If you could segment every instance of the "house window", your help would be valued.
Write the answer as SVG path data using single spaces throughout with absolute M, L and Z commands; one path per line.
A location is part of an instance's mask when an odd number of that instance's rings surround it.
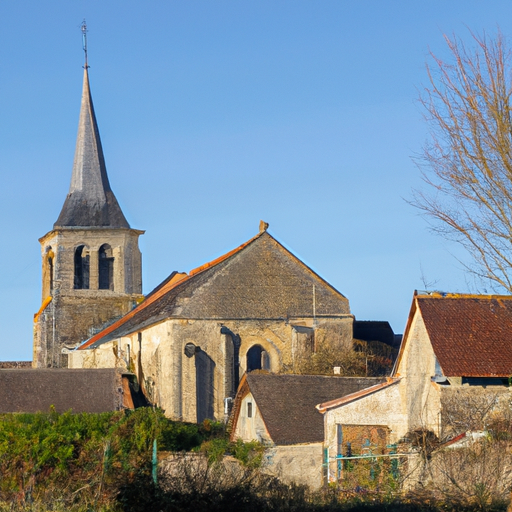
M 53 251 L 50 246 L 46 248 L 45 256 L 43 260 L 43 294 L 45 297 L 52 294 L 52 292 L 54 285 L 54 261 L 55 256 Z
M 114 290 L 114 280 L 113 276 L 114 268 L 114 259 L 112 253 L 112 249 L 109 244 L 104 244 L 99 248 L 98 259 L 98 263 L 99 267 L 98 270 L 99 276 L 98 280 L 99 284 L 99 289 Z
M 247 405 L 247 416 L 248 418 L 252 418 L 252 402 L 248 402 Z
M 86 246 L 80 245 L 75 249 L 74 258 L 74 289 L 89 289 L 89 255 Z
M 125 361 L 127 369 L 130 370 L 130 363 L 131 363 L 130 359 L 131 355 L 130 350 L 130 346 L 129 342 L 126 346 L 126 359 Z

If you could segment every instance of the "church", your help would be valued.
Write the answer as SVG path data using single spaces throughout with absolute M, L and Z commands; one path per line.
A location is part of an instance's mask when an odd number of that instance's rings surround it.
M 33 366 L 39 368 L 119 368 L 134 374 L 140 387 L 150 402 L 162 408 L 170 418 L 194 422 L 209 418 L 225 420 L 243 374 L 259 369 L 273 373 L 292 373 L 297 365 L 320 348 L 345 349 L 352 347 L 355 318 L 350 312 L 348 299 L 303 263 L 268 232 L 268 224 L 262 221 L 255 236 L 221 257 L 187 273 L 173 272 L 147 296 L 142 295 L 141 258 L 137 239 L 145 232 L 130 227 L 110 186 L 89 85 L 89 70 L 85 64 L 80 116 L 70 188 L 59 216 L 52 229 L 40 239 L 42 260 L 42 304 L 34 319 L 34 347 Z

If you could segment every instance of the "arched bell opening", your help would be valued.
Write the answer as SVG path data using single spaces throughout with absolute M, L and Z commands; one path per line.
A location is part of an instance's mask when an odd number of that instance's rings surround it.
M 114 290 L 114 259 L 111 246 L 108 244 L 103 244 L 100 248 L 98 254 L 98 285 L 99 289 Z
M 74 256 L 74 289 L 89 289 L 89 253 L 88 248 L 84 245 L 80 245 L 75 249 Z

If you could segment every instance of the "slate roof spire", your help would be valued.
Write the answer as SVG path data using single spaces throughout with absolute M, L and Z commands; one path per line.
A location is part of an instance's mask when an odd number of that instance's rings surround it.
M 70 189 L 54 228 L 63 227 L 102 227 L 125 228 L 130 227 L 109 184 L 99 132 L 96 119 L 89 84 L 87 60 L 84 69 L 83 88 L 77 140 Z

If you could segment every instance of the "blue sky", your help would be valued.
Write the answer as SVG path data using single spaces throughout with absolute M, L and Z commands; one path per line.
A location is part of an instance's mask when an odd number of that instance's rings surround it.
M 0 360 L 30 360 L 32 348 L 32 317 L 41 304 L 40 251 L 37 239 L 53 228 L 69 188 L 80 102 L 83 58 L 80 23 L 87 18 L 91 86 L 111 185 L 131 225 L 147 232 L 142 238 L 144 292 L 148 292 L 174 270 L 187 271 L 230 250 L 256 234 L 260 218 L 271 224 L 268 231 L 350 299 L 352 313 L 359 319 L 389 320 L 395 332 L 403 332 L 414 289 L 425 289 L 425 281 L 446 292 L 482 291 L 456 260 L 465 256 L 458 248 L 429 232 L 426 220 L 405 201 L 422 182 L 411 158 L 420 151 L 428 130 L 416 99 L 426 79 L 425 66 L 429 50 L 445 59 L 448 55 L 442 35 L 455 33 L 470 43 L 469 31 L 495 33 L 498 24 L 505 35 L 512 35 L 512 3 L 504 0 L 489 2 L 465 0 L 416 2 L 406 1 L 279 0 L 85 1 L 26 0 L 0 3 L 0 171 L 3 182 L 0 210 L 3 221 L 3 249 L 0 254 L 1 325 Z

